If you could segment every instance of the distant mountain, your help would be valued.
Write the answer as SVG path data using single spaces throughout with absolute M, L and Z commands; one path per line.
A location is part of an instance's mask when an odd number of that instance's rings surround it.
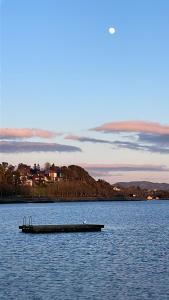
M 118 186 L 116 185 L 121 186 L 125 188 L 132 187 L 140 187 L 142 189 L 155 190 L 153 189 L 162 190 L 169 191 L 169 184 L 165 183 L 157 183 L 145 181 L 133 181 L 129 182 L 119 182 L 113 185 Z

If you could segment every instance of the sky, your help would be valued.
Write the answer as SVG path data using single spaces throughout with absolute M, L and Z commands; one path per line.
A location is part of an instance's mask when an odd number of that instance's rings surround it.
M 1 0 L 0 4 L 1 36 L 1 72 L 0 133 L 0 161 L 7 161 L 15 165 L 21 162 L 31 165 L 38 163 L 43 167 L 45 162 L 54 163 L 58 166 L 76 164 L 86 168 L 92 176 L 106 180 L 112 183 L 122 181 L 143 180 L 157 182 L 169 182 L 169 29 L 169 0 L 115 0 L 31 0 L 27 1 L 19 0 Z M 116 29 L 114 35 L 109 32 L 110 26 Z

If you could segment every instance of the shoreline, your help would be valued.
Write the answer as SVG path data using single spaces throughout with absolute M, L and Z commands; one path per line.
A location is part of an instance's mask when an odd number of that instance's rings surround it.
M 60 198 L 62 197 L 57 198 L 37 197 L 32 198 L 24 197 L 5 197 L 1 198 L 0 196 L 0 204 L 18 204 L 29 203 L 27 204 L 34 203 L 32 204 L 37 203 L 41 204 L 44 203 L 52 203 L 77 202 L 102 202 L 109 201 L 107 202 L 113 201 L 120 202 L 147 201 L 152 201 L 156 200 L 157 202 L 157 199 L 148 200 L 146 199 L 142 199 L 122 198 L 113 197 L 111 198 L 91 197 L 87 197 L 81 198 L 83 197 L 78 198 L 74 197 L 66 197 Z M 162 200 L 169 200 L 169 199 L 158 199 L 159 201 Z

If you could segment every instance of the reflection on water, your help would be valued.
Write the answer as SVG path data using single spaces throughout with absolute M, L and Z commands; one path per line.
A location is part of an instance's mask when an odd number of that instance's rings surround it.
M 0 205 L 0 299 L 4 300 L 51 299 L 67 300 L 76 299 L 106 300 L 113 299 L 123 300 L 142 299 L 169 299 L 169 201 L 156 201 L 148 202 L 116 202 L 66 203 L 32 204 Z M 18 227 L 25 215 L 32 216 L 34 223 L 40 224 L 73 223 L 81 223 L 85 220 L 90 223 L 96 223 L 105 224 L 105 228 L 102 232 L 80 233 L 46 234 L 33 235 L 19 232 Z

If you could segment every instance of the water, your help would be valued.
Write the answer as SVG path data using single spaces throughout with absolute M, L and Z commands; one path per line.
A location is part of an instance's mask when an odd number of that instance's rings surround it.
M 107 202 L 31 204 L 24 204 L 0 205 L 0 300 L 7 300 L 13 299 L 18 300 L 46 300 L 56 299 L 60 300 L 83 299 L 90 300 L 113 299 L 124 300 L 169 299 L 169 201 L 145 201 L 141 202 Z M 81 223 L 85 220 L 90 223 L 96 223 L 105 224 L 105 228 L 102 232 L 84 233 L 41 234 L 37 235 L 20 233 L 17 227 L 21 224 L 24 215 L 33 217 L 34 223 L 40 224 L 73 223 Z

